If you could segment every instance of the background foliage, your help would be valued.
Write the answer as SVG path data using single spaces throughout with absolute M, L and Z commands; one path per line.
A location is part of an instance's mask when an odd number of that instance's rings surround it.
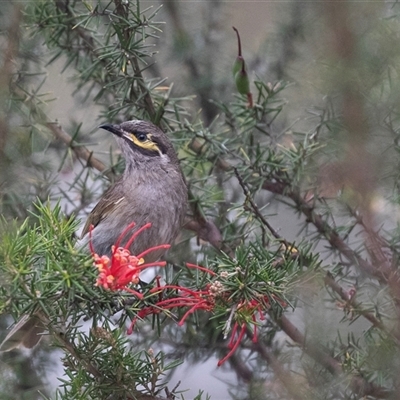
M 203 398 L 268 399 L 399 398 L 400 283 L 399 262 L 399 98 L 398 40 L 400 29 L 397 3 L 363 3 L 341 2 L 258 4 L 250 22 L 241 23 L 226 1 L 184 2 L 37 0 L 28 2 L 2 1 L 0 15 L 0 191 L 2 216 L 0 254 L 1 277 L 0 302 L 4 335 L 11 320 L 34 311 L 49 329 L 48 338 L 32 351 L 15 351 L 0 355 L 0 391 L 2 399 L 128 399 Z M 139 300 L 124 292 L 106 292 L 93 285 L 97 277 L 91 256 L 74 248 L 79 225 L 101 194 L 123 170 L 123 161 L 111 138 L 96 129 L 103 122 L 119 122 L 133 118 L 146 119 L 162 127 L 175 143 L 189 187 L 190 207 L 184 228 L 167 257 L 168 266 L 160 271 L 166 282 L 197 290 L 223 285 L 223 294 L 212 309 L 193 313 L 178 327 L 187 309 L 172 310 L 137 321 L 132 335 L 126 336 L 126 326 L 146 307 L 154 306 L 154 296 Z M 237 94 L 231 70 L 237 51 L 232 19 L 242 35 L 242 43 L 255 107 L 249 108 L 246 96 Z M 236 327 L 242 334 L 237 349 L 219 368 L 216 363 L 228 355 Z M 192 392 L 183 372 L 194 370 L 205 361 Z M 213 387 L 210 368 L 224 371 L 218 391 Z M 213 271 L 215 276 L 185 267 L 185 262 L 198 263 Z M 244 18 L 249 3 L 235 5 Z M 59 75 L 70 77 L 66 87 Z

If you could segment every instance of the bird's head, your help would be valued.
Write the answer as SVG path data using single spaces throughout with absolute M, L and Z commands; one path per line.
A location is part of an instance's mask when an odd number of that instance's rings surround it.
M 178 163 L 175 151 L 167 135 L 159 128 L 150 122 L 139 120 L 132 120 L 117 124 L 104 124 L 99 127 L 114 134 L 120 147 L 126 161 L 127 167 L 132 167 L 145 164 L 176 164 Z

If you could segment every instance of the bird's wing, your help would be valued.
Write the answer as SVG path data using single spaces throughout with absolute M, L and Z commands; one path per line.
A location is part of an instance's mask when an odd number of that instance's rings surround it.
M 0 352 L 6 352 L 14 349 L 22 345 L 28 348 L 32 348 L 39 342 L 42 337 L 41 333 L 42 334 L 45 328 L 43 323 L 37 315 L 24 315 L 14 326 L 3 341 L 0 346 Z
M 124 197 L 118 189 L 118 187 L 121 183 L 121 181 L 117 181 L 114 186 L 110 187 L 101 198 L 97 204 L 90 213 L 88 217 L 82 232 L 81 239 L 89 232 L 91 226 L 95 227 L 104 219 L 111 214 L 123 203 Z

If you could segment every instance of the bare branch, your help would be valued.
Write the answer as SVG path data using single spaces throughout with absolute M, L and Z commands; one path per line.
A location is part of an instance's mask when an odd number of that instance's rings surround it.
M 329 355 L 327 351 L 320 348 L 311 343 L 308 343 L 305 337 L 296 326 L 292 324 L 286 316 L 283 315 L 275 320 L 277 323 L 284 332 L 296 343 L 301 346 L 302 350 L 317 362 L 325 367 L 328 371 L 334 375 L 343 375 L 344 373 L 341 363 L 333 357 Z M 393 394 L 382 387 L 381 387 L 367 381 L 360 375 L 353 375 L 349 377 L 349 383 L 353 390 L 360 396 L 373 396 L 377 398 L 390 398 Z
M 298 384 L 290 372 L 284 369 L 279 361 L 271 351 L 263 344 L 259 341 L 252 343 L 252 348 L 259 353 L 262 358 L 266 361 L 278 378 L 282 383 L 292 399 L 297 400 L 303 400 L 308 397 L 304 392 L 304 389 L 299 389 Z M 247 331 L 247 335 L 252 339 L 253 335 L 249 328 Z
M 4 152 L 7 140 L 8 130 L 9 129 L 8 124 L 7 110 L 8 108 L 6 100 L 9 94 L 9 88 L 11 81 L 15 63 L 15 59 L 18 52 L 19 36 L 20 22 L 22 15 L 21 8 L 18 4 L 14 3 L 11 18 L 8 29 L 8 40 L 3 55 L 4 62 L 0 70 L 0 160 L 4 160 Z
M 90 152 L 86 147 L 75 142 L 68 133 L 64 131 L 60 124 L 54 122 L 52 123 L 47 123 L 46 125 L 57 139 L 58 139 L 68 146 L 76 155 L 80 159 L 86 161 L 87 165 L 96 169 L 101 172 L 105 172 L 106 168 L 105 164 L 93 156 L 93 152 Z M 104 173 L 107 177 L 111 179 L 116 176 L 112 171 L 108 171 Z
M 332 275 L 328 272 L 324 279 L 325 284 L 328 286 L 336 293 L 355 310 L 356 313 L 361 315 L 367 319 L 373 326 L 385 332 L 390 334 L 390 333 L 383 323 L 380 321 L 371 313 L 362 309 L 362 305 L 356 302 L 354 296 L 350 296 L 334 279 Z

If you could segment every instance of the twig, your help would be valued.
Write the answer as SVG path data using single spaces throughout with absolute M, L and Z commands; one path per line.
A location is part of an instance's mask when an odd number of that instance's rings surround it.
M 237 310 L 237 304 L 234 304 L 231 308 L 228 319 L 227 319 L 222 330 L 223 334 L 224 334 L 223 339 L 226 340 L 229 332 L 230 332 L 232 324 L 232 321 L 234 317 Z
M 222 236 L 219 230 L 214 223 L 206 219 L 203 214 L 192 192 L 189 187 L 188 191 L 189 203 L 192 212 L 193 218 L 188 219 L 185 221 L 184 228 L 196 232 L 197 236 L 201 239 L 210 243 L 214 247 L 220 251 L 223 247 Z
M 236 168 L 234 168 L 234 172 L 237 178 L 245 196 L 247 201 L 249 202 L 256 216 L 268 229 L 271 233 L 278 241 L 282 243 L 288 248 L 294 247 L 280 235 L 278 233 L 272 226 L 265 218 L 262 214 L 257 206 L 254 201 L 242 178 Z
M 48 326 L 49 331 L 53 338 L 58 342 L 60 346 L 72 356 L 79 364 L 83 365 L 86 370 L 97 379 L 101 380 L 104 376 L 91 362 L 81 356 L 76 350 L 73 344 L 69 341 L 66 338 L 62 333 L 56 330 L 50 326 Z M 130 392 L 125 395 L 134 395 L 136 400 L 166 400 L 171 398 L 169 397 L 166 398 L 162 397 L 149 395 L 138 392 L 136 388 L 132 389 L 124 386 L 124 389 Z M 120 386 L 120 382 L 115 382 L 115 384 Z M 128 399 L 130 397 L 125 397 Z
M 376 327 L 382 330 L 387 333 L 389 333 L 383 323 L 377 319 L 374 315 L 362 309 L 361 305 L 355 302 L 354 299 L 349 298 L 349 297 L 345 291 L 334 279 L 332 275 L 328 272 L 325 277 L 324 281 L 326 285 L 330 287 L 344 300 L 350 304 L 356 311 L 356 312 L 364 317 Z M 246 196 L 246 200 L 250 203 L 253 210 L 256 215 L 262 222 L 270 231 L 274 237 L 284 244 L 288 248 L 293 245 L 289 244 L 284 238 L 279 235 L 263 216 L 254 202 L 247 188 L 246 187 L 242 177 L 241 177 L 236 168 L 234 168 L 234 171 L 239 183 L 243 190 L 244 195 Z
M 371 245 L 366 246 L 368 253 L 373 261 L 379 264 L 383 263 L 388 264 L 389 262 L 383 250 L 383 248 L 386 244 L 384 240 L 370 225 L 363 217 L 359 212 L 348 205 L 347 204 L 347 208 L 352 217 L 356 220 L 354 221 L 361 226 L 366 234 L 367 240 Z
M 69 342 L 63 334 L 49 327 L 49 331 L 59 344 L 66 350 L 67 350 L 76 361 L 84 366 L 86 370 L 96 378 L 101 378 L 101 374 L 95 366 L 82 357 L 76 352 L 75 348 L 71 342 Z
M 374 276 L 382 282 L 387 284 L 390 280 L 394 278 L 398 281 L 399 275 L 386 264 L 378 266 L 377 268 L 364 259 L 346 244 L 340 236 L 334 229 L 330 227 L 328 223 L 324 221 L 321 215 L 314 211 L 314 207 L 305 200 L 297 190 L 291 189 L 281 182 L 274 182 L 266 180 L 263 184 L 263 188 L 276 194 L 288 197 L 294 202 L 297 207 L 305 216 L 308 222 L 313 224 L 317 229 L 318 232 L 326 238 L 333 248 L 337 250 L 349 261 L 353 264 L 358 266 L 371 275 Z
M 78 158 L 86 161 L 87 165 L 96 169 L 99 171 L 104 173 L 104 175 L 111 179 L 115 177 L 114 173 L 112 171 L 108 171 L 104 172 L 106 169 L 105 164 L 93 156 L 93 152 L 90 152 L 86 147 L 75 142 L 68 133 L 64 131 L 62 127 L 58 123 L 52 122 L 45 125 L 50 129 L 54 136 L 68 146 L 76 154 Z
M 342 375 L 344 372 L 341 364 L 339 361 L 332 357 L 325 351 L 312 344 L 307 343 L 306 339 L 300 331 L 283 315 L 275 320 L 282 330 L 296 343 L 301 346 L 302 350 L 317 362 L 322 365 L 332 374 L 336 376 Z M 367 381 L 361 375 L 353 375 L 349 377 L 349 383 L 352 388 L 360 397 L 365 396 L 373 396 L 377 398 L 390 398 L 393 394 L 382 387 L 376 385 Z
M 318 232 L 326 238 L 333 248 L 337 250 L 349 261 L 353 264 L 359 266 L 365 271 L 378 279 L 384 283 L 400 281 L 400 277 L 397 272 L 391 269 L 389 265 L 385 263 L 377 268 L 361 257 L 343 241 L 339 234 L 324 221 L 321 215 L 315 212 L 314 207 L 307 202 L 300 194 L 297 190 L 292 189 L 284 182 L 277 180 L 266 180 L 262 183 L 262 188 L 273 193 L 290 198 L 301 212 L 306 216 L 307 222 L 311 223 L 316 227 Z M 218 167 L 227 172 L 232 169 L 232 165 L 218 157 L 217 162 Z M 191 149 L 199 155 L 201 152 L 201 146 L 191 145 Z
M 236 373 L 238 377 L 239 378 L 240 378 L 245 382 L 249 383 L 250 382 L 254 379 L 254 373 L 252 369 L 250 369 L 248 365 L 235 353 L 228 360 L 229 364 Z
M 7 45 L 3 52 L 3 57 L 4 62 L 0 70 L 0 161 L 6 160 L 4 155 L 9 127 L 7 114 L 8 107 L 6 99 L 8 98 L 10 84 L 14 68 L 15 57 L 17 57 L 19 40 L 20 22 L 22 15 L 21 8 L 17 3 L 12 5 L 13 10 L 12 11 L 8 29 L 7 31 L 8 35 Z
M 289 393 L 292 398 L 296 400 L 302 400 L 311 397 L 302 392 L 301 388 L 299 388 L 297 383 L 290 372 L 285 370 L 284 369 L 279 361 L 271 351 L 262 343 L 258 340 L 256 343 L 252 342 L 252 347 L 268 364 Z M 247 336 L 251 339 L 253 339 L 253 334 L 251 330 L 247 328 Z
M 362 309 L 361 305 L 354 300 L 354 297 L 350 297 L 346 291 L 335 281 L 333 276 L 328 272 L 324 279 L 324 283 L 332 289 L 336 293 L 346 302 L 354 308 L 356 312 L 366 318 L 372 325 L 381 330 L 389 334 L 390 334 L 384 324 L 380 321 L 371 313 Z
M 129 59 L 133 72 L 135 78 L 138 84 L 144 100 L 144 108 L 147 112 L 149 116 L 152 121 L 156 115 L 156 113 L 153 101 L 148 89 L 145 84 L 142 72 L 137 57 L 130 55 Z M 115 13 L 120 16 L 129 21 L 129 16 L 128 9 L 120 0 L 114 0 L 115 7 Z M 129 44 L 129 38 L 132 33 L 129 29 L 124 29 L 125 42 Z M 132 83 L 131 91 L 134 92 L 135 90 Z M 131 53 L 127 47 L 126 51 L 130 54 Z M 138 94 L 136 97 L 139 98 Z

